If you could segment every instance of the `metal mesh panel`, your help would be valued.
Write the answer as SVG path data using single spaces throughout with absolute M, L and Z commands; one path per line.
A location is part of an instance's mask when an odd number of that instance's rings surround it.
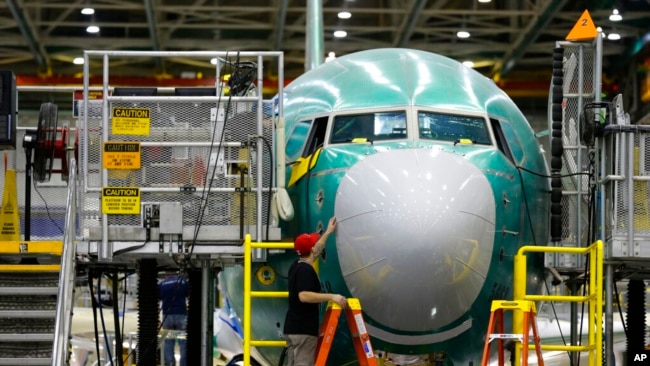
M 594 101 L 594 83 L 596 68 L 595 48 L 587 45 L 570 43 L 561 45 L 564 49 L 564 58 L 563 141 L 564 150 L 563 161 L 563 194 L 562 205 L 563 239 L 561 243 L 564 246 L 583 246 L 587 245 L 586 229 L 588 225 L 589 203 L 589 180 L 586 175 L 574 174 L 578 173 L 589 173 L 590 169 L 589 149 L 582 144 L 580 120 L 583 106 Z
M 150 110 L 150 132 L 146 135 L 113 135 L 113 125 L 110 119 L 106 127 L 109 132 L 108 141 L 131 142 L 141 142 L 141 168 L 133 170 L 107 170 L 107 185 L 102 184 L 101 156 L 102 152 L 101 118 L 88 118 L 88 135 L 80 138 L 81 154 L 88 160 L 79 162 L 88 174 L 84 177 L 87 187 L 94 191 L 83 194 L 81 199 L 83 228 L 101 227 L 101 188 L 105 186 L 112 187 L 141 187 L 141 205 L 180 202 L 182 206 L 183 226 L 206 225 L 257 225 L 255 189 L 258 185 L 258 179 L 263 179 L 262 214 L 262 224 L 268 224 L 267 208 L 270 200 L 269 188 L 273 165 L 269 148 L 273 149 L 273 126 L 271 116 L 265 114 L 261 116 L 257 114 L 257 102 L 230 102 L 226 96 L 220 102 L 166 101 L 154 102 L 148 101 L 138 102 L 110 101 L 108 109 L 127 107 L 145 108 Z M 112 214 L 108 216 L 108 226 L 144 226 L 142 215 Z M 255 137 L 260 123 L 267 146 L 258 145 Z M 257 149 L 263 149 L 263 162 L 257 162 Z M 80 108 L 80 121 L 84 121 L 83 108 Z
M 626 236 L 631 224 L 631 229 L 635 237 L 650 235 L 650 212 L 648 198 L 648 191 L 650 179 L 650 133 L 644 132 L 634 134 L 622 134 L 618 140 L 620 145 L 619 153 L 615 159 L 615 175 L 624 175 L 625 179 L 614 182 L 614 211 L 612 235 L 617 236 Z M 630 186 L 630 178 L 632 181 Z

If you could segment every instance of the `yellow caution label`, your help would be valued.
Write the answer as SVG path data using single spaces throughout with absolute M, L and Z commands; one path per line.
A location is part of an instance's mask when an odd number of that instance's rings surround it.
M 107 214 L 140 214 L 140 189 L 136 187 L 104 187 L 102 190 L 102 213 Z
M 5 241 L 15 241 L 20 240 L 20 231 L 19 209 L 17 199 L 16 170 L 12 169 L 7 169 L 5 172 L 5 180 L 1 211 L 0 212 L 0 240 Z
M 151 112 L 149 108 L 134 108 L 116 107 L 112 109 L 112 134 L 131 135 L 150 135 L 151 116 Z
M 102 164 L 104 169 L 139 169 L 141 166 L 141 147 L 139 142 L 104 142 L 103 147 Z

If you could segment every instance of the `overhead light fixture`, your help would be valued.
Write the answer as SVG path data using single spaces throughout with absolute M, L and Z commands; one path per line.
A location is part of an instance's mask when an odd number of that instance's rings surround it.
M 607 35 L 607 39 L 612 41 L 619 40 L 621 39 L 621 35 L 618 33 L 612 32 Z
M 596 29 L 598 33 L 601 33 L 603 38 L 605 38 L 607 36 L 605 32 L 603 31 L 602 27 L 598 26 Z
M 490 0 L 478 0 L 479 3 L 489 3 L 492 1 Z
M 351 13 L 347 11 L 340 11 L 337 16 L 341 19 L 347 19 L 351 18 Z
M 86 31 L 89 33 L 98 33 L 100 29 L 99 27 L 94 25 L 91 25 L 87 27 Z
M 216 58 L 212 58 L 210 61 L 211 64 L 213 65 L 217 65 L 218 59 Z
M 347 36 L 347 32 L 342 30 L 338 30 L 333 33 L 334 37 L 339 38 L 343 38 Z
M 79 65 L 83 65 L 85 62 L 83 57 L 77 57 L 73 59 L 73 64 Z
M 461 30 L 456 33 L 457 37 L 463 39 L 471 37 L 469 32 L 464 30 Z
M 473 68 L 474 66 L 474 62 L 469 60 L 467 60 L 462 62 L 463 65 L 469 68 Z M 483 0 L 482 2 L 484 2 Z
M 94 8 L 86 7 L 81 9 L 81 14 L 87 15 L 91 15 L 95 13 L 95 12 Z
M 335 60 L 336 58 L 335 52 L 329 52 L 327 58 L 326 56 L 325 62 L 327 62 Z
M 615 22 L 621 21 L 623 19 L 622 16 L 616 8 L 615 7 L 609 17 L 609 20 Z

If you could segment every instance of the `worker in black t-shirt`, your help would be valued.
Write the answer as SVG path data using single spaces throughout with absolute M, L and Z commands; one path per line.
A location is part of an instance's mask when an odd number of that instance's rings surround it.
M 319 303 L 329 301 L 337 302 L 344 309 L 347 305 L 347 299 L 339 294 L 321 293 L 320 281 L 314 268 L 313 263 L 323 249 L 328 237 L 336 228 L 336 218 L 332 217 L 325 232 L 320 236 L 316 233 L 299 235 L 294 242 L 294 248 L 300 258 L 290 266 L 288 275 L 289 287 L 289 307 L 286 315 L 284 327 L 284 335 L 287 342 L 287 354 L 288 366 L 314 366 L 319 328 Z

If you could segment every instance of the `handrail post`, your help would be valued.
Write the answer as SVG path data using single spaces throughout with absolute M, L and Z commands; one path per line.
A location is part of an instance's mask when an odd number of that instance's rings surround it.
M 514 257 L 514 275 L 513 294 L 513 298 L 515 301 L 524 300 L 526 293 L 526 282 L 527 258 L 521 249 Z M 512 333 L 519 334 L 524 332 L 523 327 L 522 315 L 520 310 L 514 310 L 512 318 Z M 519 364 L 519 360 L 521 359 L 521 351 L 528 352 L 527 345 L 525 345 L 526 349 L 523 349 L 519 347 L 515 347 L 515 356 L 516 364 Z
M 71 330 L 72 311 L 73 303 L 72 297 L 74 286 L 76 242 L 76 208 L 77 202 L 76 197 L 77 169 L 76 160 L 72 158 L 69 165 L 69 183 L 67 191 L 66 214 L 64 225 L 63 250 L 61 255 L 60 280 L 60 284 L 57 295 L 57 301 L 54 334 L 53 349 L 51 363 L 52 366 L 57 366 L 64 365 L 67 357 L 69 337 Z
M 603 280 L 603 242 L 599 240 L 587 247 L 564 247 L 524 246 L 520 248 L 514 258 L 514 272 L 513 295 L 515 301 L 522 300 L 537 300 L 583 302 L 589 302 L 589 312 L 588 317 L 589 331 L 588 338 L 589 342 L 588 346 L 580 345 L 561 346 L 553 345 L 541 345 L 541 350 L 563 350 L 577 352 L 589 352 L 589 366 L 598 366 L 602 364 L 602 352 L 603 294 L 602 290 Z M 583 254 L 589 255 L 589 293 L 585 296 L 526 295 L 527 267 L 526 252 L 538 253 L 543 252 Z M 513 316 L 513 333 L 521 333 L 523 328 L 521 320 L 522 316 Z M 529 345 L 524 345 L 515 348 L 515 363 L 519 365 L 522 350 L 528 352 Z
M 252 259 L 251 248 L 251 238 L 250 234 L 246 234 L 244 244 L 244 301 L 243 338 L 244 366 L 250 366 L 251 328 L 251 321 L 250 317 L 251 313 L 251 269 L 252 265 L 251 263 Z

